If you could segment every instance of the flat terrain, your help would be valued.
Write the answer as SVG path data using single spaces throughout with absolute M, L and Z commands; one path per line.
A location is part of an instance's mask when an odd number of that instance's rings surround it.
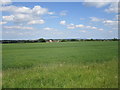
M 83 42 L 69 42 L 49 43 L 35 43 L 7 44 L 3 44 L 3 65 L 2 63 L 3 69 L 3 88 L 104 88 L 102 87 L 109 88 L 114 88 L 118 87 L 118 65 L 117 61 L 118 55 L 118 49 L 117 44 L 119 42 L 113 41 L 93 41 L 95 42 L 89 41 L 85 41 Z

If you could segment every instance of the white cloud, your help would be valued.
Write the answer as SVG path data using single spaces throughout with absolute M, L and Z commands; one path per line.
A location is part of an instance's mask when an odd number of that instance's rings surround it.
M 49 15 L 54 15 L 56 13 L 54 12 L 48 12 Z
M 60 21 L 60 24 L 64 25 L 68 28 L 66 29 L 70 29 L 81 28 L 88 29 L 92 29 L 90 30 L 94 29 L 102 31 L 103 29 L 92 26 L 87 26 L 82 24 L 74 25 L 73 23 L 69 24 L 65 24 L 67 23 L 64 21 Z
M 56 30 L 53 28 L 47 27 L 42 29 L 47 30 L 49 31 L 50 30 Z
M 9 6 L 2 6 L 0 10 L 3 11 L 9 12 L 13 13 L 14 11 L 14 13 L 20 8 L 12 5 Z
M 88 29 L 93 27 L 89 26 L 86 26 L 87 29 L 88 27 Z
M 8 22 L 0 22 L 0 26 L 2 24 L 6 24 Z
M 105 12 L 112 13 L 117 13 L 118 11 L 118 4 L 119 3 L 115 2 L 111 4 L 109 8 L 105 9 Z
M 2 9 L 0 10 L 14 13 L 26 13 L 30 14 L 39 15 L 47 14 L 48 13 L 48 9 L 47 8 L 43 8 L 40 6 L 34 6 L 32 9 L 27 7 L 17 7 L 12 5 L 10 6 L 5 6 L 1 7 Z
M 68 12 L 67 10 L 64 10 L 60 12 L 60 16 L 66 16 Z
M 105 30 L 101 28 L 97 30 L 102 31 Z
M 90 17 L 91 19 L 91 21 L 98 22 L 96 21 L 101 21 L 101 23 L 103 23 L 105 25 L 109 25 L 109 26 L 113 25 L 117 25 L 119 21 L 117 21 L 119 16 L 120 15 L 116 15 L 114 19 L 116 20 L 109 20 L 101 18 L 94 17 Z M 86 27 L 88 28 L 92 28 L 96 29 L 96 28 L 89 26 Z
M 14 22 L 19 22 L 17 23 L 26 22 L 34 19 L 31 15 L 27 14 L 15 14 L 13 20 L 14 18 Z
M 105 8 L 105 12 L 112 13 L 117 13 L 118 11 L 118 4 L 119 0 L 95 0 L 97 1 L 91 0 L 84 0 L 84 5 L 89 6 L 93 6 L 97 8 L 99 8 L 103 7 L 107 5 L 109 5 L 109 6 L 106 10 Z
M 10 22 L 11 21 L 15 23 L 25 23 L 30 21 L 34 19 L 35 18 L 28 14 L 14 14 L 16 15 L 4 16 L 2 17 L 3 21 L 9 21 Z
M 97 29 L 97 27 L 92 27 L 92 29 Z
M 59 24 L 65 25 L 66 23 L 66 21 L 64 20 L 59 22 L 61 23 Z
M 117 25 L 118 23 L 118 21 L 109 20 L 105 20 L 102 22 L 106 25 Z
M 115 18 L 113 19 L 120 21 L 120 15 L 115 15 Z
M 84 30 L 80 30 L 81 32 L 86 33 L 86 31 Z
M 84 25 L 80 24 L 81 25 L 76 25 L 77 28 L 81 28 L 86 27 Z
M 30 8 L 26 7 L 15 7 L 16 9 L 17 10 L 13 9 L 13 12 L 20 13 L 31 13 L 32 11 Z
M 90 17 L 91 21 L 96 22 L 100 21 L 102 20 L 96 17 Z
M 4 21 L 13 21 L 14 16 L 12 15 L 8 16 L 4 16 L 2 17 Z
M 99 29 L 97 27 L 91 26 L 86 26 L 87 29 Z
M 75 29 L 75 26 L 68 26 L 67 29 Z
M 43 20 L 31 20 L 33 21 L 29 21 L 28 24 L 44 24 L 46 22 Z
M 42 15 L 47 14 L 51 15 L 55 13 L 53 12 L 49 12 L 47 8 L 43 8 L 40 6 L 35 6 L 32 8 L 24 7 L 10 6 L 3 6 L 1 10 L 4 11 L 12 13 L 12 15 L 8 16 L 3 16 L 3 21 L 13 21 L 15 23 L 20 23 L 21 25 L 21 23 L 36 24 L 41 24 L 45 23 L 45 21 L 41 19 Z
M 48 9 L 44 8 L 43 8 L 40 6 L 34 6 L 33 10 L 32 8 L 32 13 L 37 14 L 35 15 L 40 15 L 47 14 L 48 13 Z
M 17 26 L 3 26 L 4 29 L 21 29 L 28 30 L 32 30 L 33 28 L 34 27 L 29 27 Z
M 95 0 L 97 1 L 91 0 L 84 0 L 84 4 L 87 6 L 94 6 L 98 8 L 103 7 L 109 4 L 111 4 L 109 3 L 113 0 L 105 0 L 107 1 L 103 0 Z
M 11 4 L 12 1 L 10 0 L 0 0 L 0 5 L 4 5 Z
M 69 29 L 75 29 L 76 27 L 76 25 L 75 25 L 71 23 L 72 24 L 68 24 L 67 27 Z

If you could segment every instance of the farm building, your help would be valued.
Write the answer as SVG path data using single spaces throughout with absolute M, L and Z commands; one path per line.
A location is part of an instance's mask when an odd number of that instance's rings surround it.
M 48 42 L 53 42 L 53 40 L 49 40 Z

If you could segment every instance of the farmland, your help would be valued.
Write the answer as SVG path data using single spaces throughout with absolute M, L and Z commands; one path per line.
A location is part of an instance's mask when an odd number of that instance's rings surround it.
M 3 88 L 117 88 L 118 86 L 118 65 L 117 61 L 118 55 L 118 46 L 117 48 L 118 42 L 116 41 L 83 41 L 79 42 L 72 42 L 40 43 L 24 43 L 8 44 L 4 44 L 2 45 L 3 53 L 2 51 L 3 58 L 2 56 L 3 62 L 2 60 L 3 76 L 3 80 L 2 84 Z

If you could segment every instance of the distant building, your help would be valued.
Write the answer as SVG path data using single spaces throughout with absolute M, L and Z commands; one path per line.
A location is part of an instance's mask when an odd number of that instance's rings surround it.
M 49 42 L 53 42 L 53 40 L 49 40 Z

